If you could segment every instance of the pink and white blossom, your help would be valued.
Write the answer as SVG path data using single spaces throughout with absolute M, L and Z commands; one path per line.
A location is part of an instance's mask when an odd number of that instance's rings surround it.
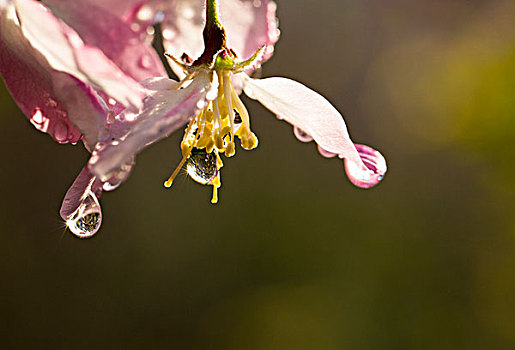
M 379 152 L 368 146 L 353 143 L 341 114 L 323 96 L 294 80 L 280 77 L 253 79 L 250 74 L 273 54 L 273 48 L 279 37 L 274 2 L 269 0 L 222 0 L 219 14 L 225 29 L 222 48 L 214 50 L 212 58 L 203 59 L 210 43 L 203 36 L 205 17 L 203 0 L 82 1 L 50 0 L 43 1 L 51 10 L 35 0 L 11 0 L 2 11 L 0 51 L 0 70 L 16 101 L 37 128 L 50 134 L 58 141 L 77 143 L 81 138 L 92 153 L 90 159 L 66 194 L 60 213 L 72 231 L 82 237 L 89 237 L 99 229 L 102 220 L 98 198 L 103 190 L 113 190 L 130 176 L 136 155 L 144 148 L 186 125 L 186 131 L 181 143 L 182 161 L 164 185 L 170 186 L 179 169 L 185 164 L 192 178 L 199 182 L 213 186 L 213 202 L 218 201 L 217 190 L 221 186 L 220 169 L 223 165 L 221 156 L 230 157 L 235 154 L 236 136 L 244 149 L 250 150 L 258 145 L 257 136 L 251 131 L 250 117 L 239 96 L 242 91 L 249 97 L 260 102 L 280 119 L 292 124 L 297 138 L 304 142 L 315 141 L 321 154 L 326 157 L 344 158 L 346 172 L 351 182 L 362 189 L 372 187 L 380 182 L 386 171 L 386 161 Z M 149 39 L 156 21 L 161 21 L 163 43 L 171 60 L 171 66 L 181 81 L 169 80 L 159 59 L 151 48 Z M 194 173 L 200 162 L 207 162 L 202 170 L 204 177 Z M 44 27 L 36 19 L 42 16 L 49 22 Z

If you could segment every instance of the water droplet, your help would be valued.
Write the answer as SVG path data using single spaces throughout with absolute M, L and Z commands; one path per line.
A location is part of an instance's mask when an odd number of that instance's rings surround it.
M 150 56 L 148 55 L 144 55 L 140 58 L 139 63 L 139 65 L 143 68 L 149 68 L 152 64 L 152 60 Z
M 168 28 L 164 28 L 162 32 L 162 36 L 164 40 L 169 40 L 173 39 L 176 35 L 175 32 Z
M 132 23 L 130 26 L 131 30 L 135 32 L 139 32 L 139 31 L 141 27 L 138 23 Z
M 139 21 L 143 21 L 143 22 L 152 20 L 154 16 L 154 12 L 150 5 L 145 5 L 141 7 L 136 16 Z
M 306 132 L 299 128 L 295 126 L 294 127 L 294 133 L 297 139 L 302 142 L 308 142 L 313 141 L 313 138 Z
M 215 151 L 208 153 L 203 149 L 196 149 L 194 148 L 191 153 L 187 160 L 186 165 L 186 171 L 191 178 L 197 182 L 205 185 L 210 184 L 217 174 L 218 171 L 217 166 L 217 157 Z
M 147 35 L 152 36 L 155 34 L 155 30 L 154 27 L 149 26 L 148 28 L 147 26 L 146 33 Z
M 133 157 L 130 161 L 122 165 L 119 170 L 111 174 L 106 182 L 104 182 L 102 187 L 104 191 L 111 191 L 119 187 L 121 183 L 122 183 L 129 177 L 132 172 L 135 163 Z
M 86 197 L 79 206 L 69 217 L 66 222 L 66 224 L 72 233 L 79 238 L 88 238 L 94 235 L 100 228 L 102 220 L 101 208 L 97 198 L 93 192 L 89 191 Z
M 154 22 L 157 23 L 158 23 L 163 21 L 165 16 L 164 12 L 160 11 L 156 12 L 156 13 L 154 17 Z
M 332 158 L 336 156 L 338 154 L 331 152 L 330 152 L 326 150 L 318 145 L 318 150 L 320 154 L 324 157 L 328 158 Z

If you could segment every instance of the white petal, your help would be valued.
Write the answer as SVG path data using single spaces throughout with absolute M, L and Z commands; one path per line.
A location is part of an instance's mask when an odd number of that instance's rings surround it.
M 346 125 L 341 115 L 323 96 L 301 84 L 290 79 L 277 77 L 263 79 L 261 80 L 244 77 L 245 86 L 244 91 L 249 97 L 257 100 L 274 113 L 279 119 L 283 119 L 310 135 L 321 147 L 327 151 L 338 154 L 341 158 L 346 158 L 358 164 L 366 171 L 365 167 L 349 136 Z
M 323 96 L 301 84 L 290 79 L 277 77 L 260 80 L 252 79 L 242 75 L 245 83 L 244 91 L 250 97 L 259 101 L 266 107 L 277 115 L 278 119 L 283 119 L 301 130 L 312 138 L 323 151 L 322 155 L 326 156 L 337 155 L 341 158 L 345 158 L 346 171 L 351 181 L 357 186 L 364 188 L 371 188 L 381 181 L 386 171 L 386 163 L 382 155 L 368 146 L 356 145 L 351 141 L 346 125 L 341 115 Z
M 207 104 L 207 97 L 212 90 L 216 90 L 217 86 L 212 83 L 209 73 L 200 73 L 187 87 L 177 90 L 171 90 L 161 81 L 153 86 L 163 85 L 165 89 L 152 92 L 144 101 L 144 107 L 138 114 L 134 114 L 127 110 L 118 115 L 114 123 L 97 145 L 89 162 L 89 166 L 93 174 L 99 176 L 102 181 L 106 181 L 112 173 L 116 171 L 133 156 L 147 146 L 165 137 L 185 124 Z

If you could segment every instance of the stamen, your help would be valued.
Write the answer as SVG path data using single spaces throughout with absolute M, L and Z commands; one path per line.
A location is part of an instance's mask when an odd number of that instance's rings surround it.
M 188 138 L 190 133 L 193 126 L 196 125 L 199 120 L 201 120 L 204 114 L 203 110 L 199 115 L 195 116 L 189 123 L 182 140 L 181 145 L 181 150 L 183 158 L 168 179 L 165 181 L 164 186 L 170 188 L 175 178 L 178 174 L 180 170 L 190 155 L 193 148 L 197 142 L 197 140 L 199 137 L 199 133 L 195 136 L 191 144 L 188 144 Z
M 170 188 L 173 182 L 173 181 L 186 161 L 189 155 L 188 153 L 188 156 L 183 156 L 182 160 L 181 161 L 172 174 L 164 184 L 164 185 L 166 188 Z
M 234 91 L 232 85 L 230 76 L 230 72 L 224 72 L 223 75 L 223 84 L 224 96 L 227 108 L 229 114 L 229 118 L 231 129 L 231 141 L 234 142 L 233 132 L 234 128 L 234 120 L 235 118 L 233 105 L 231 99 L 232 91 Z

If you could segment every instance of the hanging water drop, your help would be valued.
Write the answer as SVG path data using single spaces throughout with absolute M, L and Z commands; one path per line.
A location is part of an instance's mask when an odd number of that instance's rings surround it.
M 294 134 L 299 141 L 304 142 L 309 142 L 313 140 L 313 138 L 307 133 L 301 129 L 295 126 L 294 127 Z
M 186 162 L 186 171 L 190 177 L 198 183 L 206 185 L 211 183 L 216 176 L 218 171 L 217 166 L 217 156 L 215 151 L 208 153 L 203 149 L 198 149 L 194 148 L 191 153 Z
M 72 233 L 79 238 L 88 238 L 94 235 L 100 228 L 102 220 L 101 208 L 97 198 L 93 192 L 89 191 L 87 195 L 76 210 L 70 215 L 66 222 L 66 224 Z

